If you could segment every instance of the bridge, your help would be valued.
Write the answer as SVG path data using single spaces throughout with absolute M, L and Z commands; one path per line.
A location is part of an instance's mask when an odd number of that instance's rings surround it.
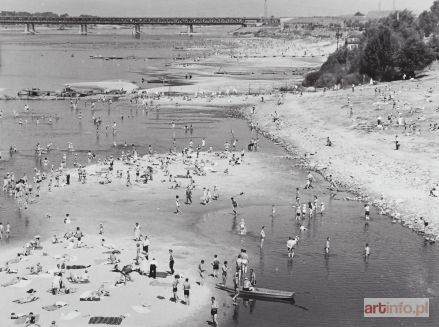
M 237 17 L 199 17 L 195 18 L 179 17 L 93 17 L 89 16 L 77 17 L 45 17 L 23 16 L 5 16 L 0 18 L 0 25 L 10 24 L 21 24 L 25 25 L 25 32 L 28 34 L 35 34 L 35 25 L 79 25 L 80 29 L 80 34 L 87 35 L 87 25 L 132 25 L 134 34 L 136 38 L 140 37 L 141 25 L 183 25 L 188 26 L 188 33 L 193 33 L 193 25 L 203 26 L 210 25 L 237 25 L 244 26 L 262 24 L 266 24 L 280 26 L 280 19 L 272 17 L 271 18 Z

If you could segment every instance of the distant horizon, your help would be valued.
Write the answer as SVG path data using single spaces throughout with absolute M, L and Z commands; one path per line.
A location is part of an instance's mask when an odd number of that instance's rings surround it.
M 99 16 L 150 17 L 264 17 L 264 0 L 127 0 L 123 2 L 115 0 L 2 0 L 2 11 L 23 11 L 31 13 L 52 12 L 59 15 L 66 14 L 70 16 L 89 15 Z M 300 0 L 267 0 L 268 8 L 268 16 L 283 17 L 304 17 L 341 16 L 354 15 L 357 11 L 366 14 L 371 11 L 385 11 L 392 10 L 394 5 L 397 10 L 408 9 L 418 14 L 432 6 L 433 0 L 374 0 L 308 0 L 304 2 Z

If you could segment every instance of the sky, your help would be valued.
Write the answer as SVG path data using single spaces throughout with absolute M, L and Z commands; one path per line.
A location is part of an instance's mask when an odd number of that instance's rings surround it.
M 189 17 L 208 16 L 252 16 L 262 16 L 264 12 L 264 0 L 123 0 L 0 0 L 0 10 L 37 12 L 50 11 L 60 14 L 67 13 L 72 16 L 83 14 L 88 14 L 102 16 L 132 16 L 155 17 L 159 16 L 166 17 L 185 16 Z M 392 10 L 394 1 L 397 9 L 409 9 L 418 14 L 431 6 L 433 0 L 268 0 L 268 14 L 279 17 L 310 16 L 316 16 L 352 14 L 358 11 L 365 13 L 371 10 L 378 10 L 380 2 L 382 10 Z

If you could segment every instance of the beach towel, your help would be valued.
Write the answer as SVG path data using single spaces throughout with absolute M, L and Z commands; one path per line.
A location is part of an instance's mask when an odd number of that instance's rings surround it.
M 124 317 L 120 316 L 122 317 L 91 317 L 88 323 L 91 324 L 102 324 L 115 325 L 119 325 L 121 324 Z
M 67 306 L 67 303 L 59 301 L 55 303 L 55 304 L 47 306 L 43 306 L 42 308 L 47 311 L 54 311 L 62 307 Z
M 63 320 L 72 320 L 80 316 L 82 314 L 79 311 L 75 310 L 73 311 L 71 311 L 68 313 L 67 314 L 61 313 L 60 319 Z
M 75 269 L 85 269 L 91 267 L 91 265 L 67 265 L 66 268 L 67 270 L 72 269 L 72 270 Z
M 88 280 L 77 280 L 69 278 L 66 279 L 71 283 L 78 284 L 86 284 L 91 282 Z
M 15 300 L 12 301 L 15 303 L 23 304 L 25 303 L 29 303 L 35 301 L 39 299 L 39 297 L 35 296 L 30 296 L 32 297 L 27 297 Z

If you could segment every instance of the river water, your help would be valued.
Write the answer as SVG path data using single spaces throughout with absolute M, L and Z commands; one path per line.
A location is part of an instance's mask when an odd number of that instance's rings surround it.
M 267 140 L 262 140 L 262 158 L 274 173 L 271 184 L 261 187 L 261 193 L 277 194 L 269 198 L 247 199 L 240 207 L 240 216 L 246 217 L 248 233 L 245 237 L 236 234 L 236 223 L 228 208 L 200 217 L 196 229 L 205 236 L 218 235 L 217 242 L 237 248 L 244 247 L 250 252 L 251 266 L 255 269 L 259 286 L 297 291 L 295 305 L 260 301 L 240 302 L 237 307 L 230 306 L 227 310 L 232 313 L 221 321 L 223 326 L 434 326 L 439 321 L 437 296 L 439 292 L 438 265 L 437 259 L 439 252 L 435 245 L 426 244 L 422 238 L 372 211 L 370 224 L 366 227 L 362 218 L 363 207 L 361 203 L 342 200 L 348 194 L 339 194 L 331 200 L 325 183 L 320 180 L 315 190 L 303 194 L 307 200 L 315 192 L 326 205 L 326 214 L 305 221 L 308 231 L 300 233 L 293 219 L 293 210 L 285 203 L 290 203 L 295 187 L 303 184 L 306 172 L 293 166 L 283 149 Z M 103 118 L 103 126 L 117 122 L 118 132 L 116 137 L 102 133 L 97 137 L 91 119 L 90 109 L 81 102 L 77 111 L 71 109 L 68 101 L 46 101 L 30 102 L 32 114 L 23 114 L 24 101 L 8 101 L 0 104 L 4 118 L 0 120 L 0 148 L 3 158 L 0 162 L 0 176 L 11 170 L 19 176 L 24 173 L 31 175 L 33 168 L 41 164 L 34 158 L 34 147 L 37 141 L 43 144 L 54 143 L 54 150 L 46 156 L 56 167 L 67 148 L 67 142 L 72 142 L 82 162 L 86 162 L 86 154 L 90 149 L 99 156 L 120 153 L 126 143 L 135 144 L 141 154 L 146 151 L 148 144 L 153 144 L 156 151 L 163 152 L 170 147 L 169 122 L 175 120 L 179 128 L 192 123 L 196 129 L 193 135 L 185 134 L 182 129 L 177 129 L 177 146 L 186 145 L 191 137 L 195 141 L 206 135 L 215 148 L 221 147 L 233 128 L 239 140 L 247 140 L 250 136 L 246 123 L 214 108 L 195 107 L 182 110 L 168 105 L 158 112 L 145 112 L 142 108 L 124 103 L 98 104 L 94 114 Z M 69 36 L 44 34 L 30 37 L 16 34 L 2 34 L 0 85 L 11 93 L 25 87 L 60 89 L 64 83 L 74 82 L 121 79 L 138 81 L 150 67 L 163 67 L 175 55 L 174 46 L 198 42 L 165 29 L 151 31 L 140 40 L 133 40 L 127 31 L 109 32 L 105 35 Z M 430 318 L 408 318 L 364 319 L 362 314 L 364 297 L 430 297 Z M 37 233 L 44 234 L 45 221 L 28 217 L 23 210 L 19 211 L 12 200 L 1 194 L 0 199 L 0 221 L 10 221 L 14 233 L 9 244 L 2 240 L 1 247 L 11 246 Z M 140 58 L 164 58 L 130 61 L 103 61 L 89 60 L 89 55 L 133 55 Z M 301 239 L 293 262 L 286 256 L 286 241 L 290 235 L 300 235 Z M 259 242 L 258 233 L 262 225 L 266 226 L 267 240 L 262 251 L 258 246 Z M 331 256 L 323 257 L 323 249 L 327 235 L 331 237 Z M 371 244 L 372 255 L 367 262 L 361 255 L 365 243 Z M 15 110 L 28 125 L 19 126 L 13 116 Z M 5 150 L 14 143 L 19 151 L 11 156 Z M 276 204 L 276 217 L 270 217 L 272 204 Z M 67 152 L 67 162 L 70 167 L 74 156 Z M 85 116 L 78 120 L 79 111 Z M 47 119 L 54 116 L 52 125 Z

